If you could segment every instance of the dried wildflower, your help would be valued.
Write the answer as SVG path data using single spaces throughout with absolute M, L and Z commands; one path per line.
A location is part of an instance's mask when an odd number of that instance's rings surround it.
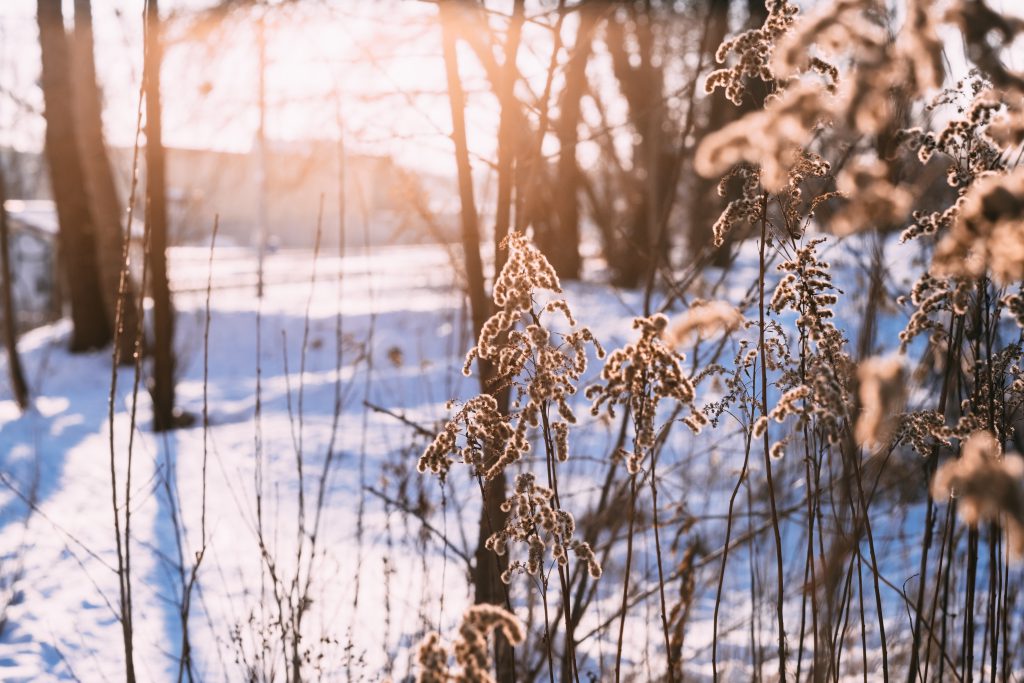
M 923 457 L 929 455 L 937 445 L 950 446 L 953 433 L 951 429 L 946 426 L 944 416 L 936 410 L 923 410 L 906 413 L 899 417 L 899 425 L 896 430 L 894 438 L 896 442 L 909 442 L 914 451 Z
M 866 447 L 879 447 L 888 444 L 898 423 L 899 414 L 906 397 L 904 369 L 902 360 L 897 357 L 872 357 L 861 362 L 858 368 L 860 412 L 855 429 L 855 436 L 858 443 Z
M 644 451 L 655 443 L 655 416 L 660 400 L 670 398 L 689 405 L 695 397 L 694 386 L 682 369 L 683 356 L 666 343 L 664 335 L 669 321 L 664 315 L 656 314 L 646 318 L 635 318 L 633 328 L 640 331 L 640 339 L 609 354 L 601 373 L 602 382 L 588 387 L 586 394 L 592 401 L 592 415 L 599 415 L 604 405 L 612 416 L 616 404 L 629 405 L 636 430 L 637 458 L 642 459 Z M 638 460 L 631 467 L 639 467 Z
M 993 171 L 1005 171 L 1006 165 L 1003 156 L 1003 148 L 998 145 L 989 133 L 989 129 L 1004 106 L 998 94 L 992 92 L 985 81 L 976 78 L 969 88 L 976 93 L 967 104 L 957 104 L 958 112 L 965 115 L 951 118 L 940 132 L 924 132 L 917 128 L 903 131 L 900 136 L 901 143 L 917 150 L 918 159 L 923 163 L 930 161 L 936 154 L 940 154 L 950 162 L 947 171 L 947 183 L 952 187 L 961 190 L 971 185 L 978 177 Z M 935 100 L 932 107 L 957 102 L 966 98 L 961 85 L 954 89 L 946 90 Z
M 690 415 L 686 417 L 681 421 L 690 429 L 693 434 L 697 435 L 709 424 L 709 420 L 705 413 L 699 410 L 693 409 Z
M 568 436 L 569 428 L 567 423 L 561 422 L 556 422 L 552 424 L 552 430 L 554 437 L 556 454 L 557 458 L 560 462 L 564 462 L 568 460 Z
M 801 160 L 801 151 L 811 140 L 814 130 L 824 117 L 820 99 L 827 96 L 820 86 L 808 83 L 800 83 L 787 89 L 780 95 L 771 99 L 764 108 L 748 115 L 707 136 L 698 148 L 694 162 L 697 172 L 706 177 L 720 176 L 736 164 L 745 163 L 760 167 L 760 183 L 770 192 L 779 192 L 788 186 L 790 170 Z
M 520 233 L 513 233 L 505 240 L 510 255 L 495 282 L 493 299 L 496 311 L 483 326 L 477 344 L 468 354 L 464 372 L 468 372 L 474 358 L 492 362 L 496 378 L 496 389 L 512 388 L 512 404 L 504 415 L 493 395 L 483 394 L 466 402 L 427 448 L 419 460 L 419 472 L 431 471 L 445 477 L 455 459 L 473 466 L 476 475 L 492 479 L 522 458 L 531 448 L 527 432 L 541 423 L 553 406 L 561 419 L 552 422 L 558 459 L 568 456 L 568 426 L 577 420 L 567 400 L 577 391 L 577 385 L 587 366 L 587 346 L 592 344 L 599 358 L 605 354 L 588 328 L 577 326 L 567 303 L 557 298 L 540 308 L 533 299 L 538 291 L 561 292 L 557 276 L 547 259 Z M 573 329 L 566 334 L 556 334 L 544 324 L 546 315 L 559 312 Z
M 769 452 L 771 459 L 778 460 L 784 457 L 785 452 L 786 440 L 775 442 L 771 445 Z
M 838 289 L 833 286 L 829 264 L 817 258 L 817 247 L 825 240 L 819 239 L 810 241 L 798 249 L 792 258 L 777 267 L 786 274 L 777 285 L 770 303 L 771 310 L 778 314 L 787 309 L 798 313 L 797 325 L 803 337 L 809 342 L 801 362 L 802 372 L 786 370 L 779 385 L 786 390 L 768 416 L 781 423 L 790 415 L 796 415 L 800 425 L 815 417 L 819 427 L 830 442 L 838 441 L 851 404 L 850 386 L 854 365 L 844 349 L 845 339 L 833 322 Z M 780 347 L 775 355 L 785 359 L 786 350 Z
M 571 550 L 588 565 L 588 571 L 595 579 L 601 575 L 601 569 L 589 545 L 573 538 L 576 526 L 573 516 L 568 512 L 553 506 L 554 491 L 537 483 L 533 473 L 524 473 L 517 476 L 514 493 L 502 504 L 502 510 L 509 514 L 505 527 L 491 535 L 485 545 L 499 555 L 507 553 L 509 544 L 517 542 L 525 544 L 528 549 L 527 562 L 513 561 L 502 575 L 502 580 L 508 584 L 516 573 L 525 572 L 533 577 L 541 573 L 545 552 L 550 548 L 552 559 L 564 567 L 568 561 L 567 550 Z
M 983 521 L 999 523 L 1005 529 L 1008 551 L 1017 558 L 1024 556 L 1024 460 L 1018 454 L 1003 454 L 1000 443 L 986 430 L 971 435 L 963 444 L 960 459 L 948 461 L 938 468 L 931 484 L 931 495 L 938 501 L 948 500 L 951 496 L 957 500 L 958 513 L 965 523 L 974 526 Z
M 592 579 L 596 580 L 602 577 L 602 569 L 591 546 L 587 543 L 576 542 L 572 547 L 574 552 L 579 560 L 587 565 L 588 569 L 588 573 Z
M 719 180 L 717 191 L 720 196 L 725 196 L 729 182 L 737 178 L 740 182 L 740 197 L 730 201 L 723 212 L 713 226 L 713 242 L 716 247 L 723 246 L 726 236 L 737 223 L 745 222 L 755 224 L 760 218 L 763 207 L 760 186 L 760 171 L 749 164 L 740 163 Z
M 756 78 L 770 85 L 775 85 L 776 79 L 771 67 L 775 44 L 792 26 L 799 9 L 787 0 L 770 0 L 767 5 L 769 11 L 765 21 L 761 27 L 751 29 L 721 43 L 716 52 L 716 61 L 723 65 L 730 54 L 736 55 L 737 60 L 732 66 L 716 70 L 707 76 L 704 90 L 710 94 L 720 87 L 725 89 L 726 98 L 739 106 L 746 91 L 745 78 Z
M 446 648 L 442 645 L 440 635 L 435 632 L 429 632 L 421 641 L 417 650 L 417 662 L 419 666 L 419 672 L 417 676 L 417 683 L 447 683 L 450 679 L 448 663 L 449 654 Z
M 782 394 L 775 406 L 769 413 L 769 417 L 780 423 L 784 422 L 787 417 L 791 415 L 802 415 L 804 411 L 799 402 L 805 401 L 812 393 L 812 388 L 807 385 L 800 385 L 789 390 Z M 766 416 L 757 421 L 766 420 Z M 758 427 L 755 423 L 755 431 Z M 763 428 L 759 432 L 763 434 Z M 767 427 L 766 421 L 764 427 Z
M 1019 327 L 1024 328 L 1024 288 L 1015 294 L 1008 294 L 1003 298 L 1002 302 Z
M 834 315 L 832 308 L 838 300 L 832 280 L 829 263 L 817 259 L 816 249 L 825 239 L 816 239 L 799 248 L 793 258 L 785 261 L 778 266 L 779 270 L 786 273 L 777 285 L 770 303 L 770 308 L 778 314 L 787 308 L 799 313 L 798 326 L 806 330 L 812 340 L 818 342 L 820 346 L 828 346 L 838 350 L 841 336 L 833 323 Z
M 954 206 L 943 211 L 926 213 L 918 211 L 913 212 L 911 225 L 901 233 L 900 241 L 904 242 L 924 236 L 932 236 L 949 229 L 956 217 L 958 207 Z
M 861 156 L 847 165 L 837 177 L 837 187 L 843 195 L 850 198 L 833 218 L 832 227 L 835 234 L 842 236 L 868 228 L 883 228 L 902 223 L 911 205 L 912 197 L 909 191 L 889 181 L 889 168 L 878 159 Z
M 939 313 L 948 312 L 962 314 L 966 311 L 969 292 L 972 288 L 969 282 L 962 279 L 952 280 L 941 280 L 926 272 L 920 277 L 911 290 L 910 301 L 916 307 L 905 328 L 900 334 L 901 352 L 905 352 L 911 340 L 930 329 L 933 341 L 939 341 L 946 333 L 942 324 L 932 317 Z M 898 303 L 906 303 L 906 297 L 900 297 Z
M 782 212 L 782 216 L 789 238 L 798 239 L 803 235 L 807 220 L 813 217 L 813 213 L 822 202 L 843 195 L 839 192 L 829 192 L 813 196 L 809 204 L 804 201 L 803 185 L 808 178 L 823 178 L 831 172 L 831 165 L 817 154 L 804 151 L 798 155 L 794 164 L 789 170 L 786 187 L 777 195 L 777 202 Z
M 487 476 L 492 466 L 487 463 L 487 455 L 501 448 L 500 462 L 506 463 L 518 461 L 531 448 L 525 434 L 525 428 L 513 427 L 506 416 L 499 411 L 497 400 L 489 394 L 484 394 L 468 400 L 457 413 L 453 416 L 420 457 L 417 468 L 420 473 L 430 471 L 444 479 L 456 457 L 463 463 L 473 466 L 476 474 L 480 476 Z M 459 435 L 464 436 L 460 445 Z
M 491 673 L 492 664 L 487 640 L 493 632 L 500 631 L 511 644 L 517 645 L 525 641 L 525 632 L 521 623 L 516 617 L 499 606 L 487 604 L 479 604 L 468 608 L 464 614 L 459 630 L 459 636 L 454 643 L 452 649 L 459 670 L 453 673 L 448 667 L 449 651 L 441 642 L 440 636 L 436 633 L 430 633 L 422 640 L 418 649 L 417 658 L 420 670 L 417 677 L 417 683 L 492 683 L 496 680 Z
M 1006 174 L 990 173 L 976 181 L 967 191 L 959 202 L 959 211 L 950 231 L 943 236 L 936 248 L 931 271 L 939 277 L 959 277 L 978 278 L 989 272 L 997 283 L 1006 284 L 1024 280 L 1024 166 Z
M 694 338 L 699 339 L 706 339 L 718 334 L 732 332 L 742 325 L 745 319 L 741 312 L 735 307 L 724 301 L 695 301 L 687 310 L 684 315 L 677 319 L 669 328 L 666 335 L 666 340 L 669 345 L 676 347 L 689 342 Z

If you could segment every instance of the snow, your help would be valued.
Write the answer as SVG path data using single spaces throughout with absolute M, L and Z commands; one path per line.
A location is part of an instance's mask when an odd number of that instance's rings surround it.
M 143 381 L 136 396 L 132 367 L 119 368 L 114 403 L 114 447 L 119 500 L 123 504 L 133 406 L 138 417 L 132 448 L 130 544 L 136 665 L 141 681 L 177 680 L 181 645 L 180 596 L 202 540 L 204 431 L 202 427 L 206 282 L 211 277 L 205 529 L 207 541 L 189 623 L 199 680 L 241 680 L 239 658 L 250 660 L 273 621 L 272 601 L 259 599 L 267 584 L 256 528 L 262 523 L 268 553 L 283 576 L 294 574 L 299 491 L 306 499 L 308 533 L 325 456 L 336 434 L 313 570 L 312 606 L 304 621 L 306 642 L 324 680 L 398 678 L 410 673 L 412 651 L 425 629 L 449 631 L 472 596 L 463 562 L 415 519 L 373 493 L 405 490 L 412 504 L 422 497 L 433 502 L 430 522 L 458 545 L 475 546 L 477 506 L 463 473 L 454 473 L 441 509 L 438 482 L 414 473 L 424 437 L 395 417 L 363 407 L 377 404 L 430 431 L 446 416 L 445 401 L 472 396 L 477 381 L 460 373 L 468 338 L 464 300 L 446 248 L 417 246 L 318 256 L 314 285 L 311 252 L 281 251 L 267 257 L 265 299 L 256 300 L 253 251 L 232 246 L 216 250 L 211 276 L 207 248 L 182 246 L 169 254 L 178 315 L 178 406 L 200 418 L 193 427 L 160 436 L 149 430 L 150 405 Z M 22 416 L 6 392 L 0 397 L 0 587 L 11 599 L 0 644 L 0 680 L 123 680 L 109 441 L 110 350 L 71 357 L 65 350 L 69 327 L 61 322 L 29 332 L 19 343 L 33 395 L 33 407 Z M 743 456 L 732 426 L 693 437 L 680 426 L 665 455 L 663 506 L 700 519 L 723 514 Z M 573 435 L 573 457 L 560 470 L 568 506 L 582 511 L 596 497 L 618 427 L 578 410 L 585 426 Z M 630 321 L 641 307 L 642 295 L 583 282 L 566 288 L 574 314 L 611 350 L 631 337 Z M 731 559 L 721 622 L 720 663 L 729 680 L 741 680 L 746 673 L 749 603 L 747 559 L 741 551 Z M 700 589 L 692 607 L 684 652 L 694 669 L 708 674 L 714 590 Z M 630 616 L 625 659 L 640 665 L 644 651 L 661 648 L 656 599 Z M 879 550 L 888 573 L 902 580 L 915 572 L 913 558 L 897 552 L 900 535 L 921 525 L 912 512 L 894 521 Z M 577 632 L 587 633 L 617 611 L 621 582 L 601 590 Z M 614 656 L 615 641 L 605 634 L 581 649 L 581 673 Z M 638 542 L 636 573 L 648 584 L 656 574 L 652 535 Z M 757 271 L 737 279 L 722 297 L 739 304 Z M 905 627 L 905 610 L 889 593 L 886 626 Z M 903 316 L 885 317 L 878 339 L 891 346 Z M 802 465 L 781 480 L 795 492 L 802 486 Z M 335 390 L 339 379 L 343 408 L 334 429 Z M 786 552 L 803 553 L 796 525 Z M 838 273 L 836 281 L 855 283 L 855 267 Z M 342 313 L 340 372 L 335 324 Z M 798 599 L 793 598 L 789 624 L 799 623 Z M 764 612 L 761 625 L 769 633 L 773 614 Z M 749 253 L 735 267 L 750 273 Z M 297 452 L 302 452 L 303 478 L 297 475 Z M 256 488 L 262 492 L 261 516 L 257 516 Z
M 315 294 L 311 297 L 309 252 L 273 254 L 267 264 L 268 293 L 260 308 L 261 427 L 268 536 L 284 549 L 295 535 L 295 444 L 301 439 L 306 468 L 305 485 L 313 491 L 330 436 L 336 383 L 334 319 L 340 303 L 344 313 L 342 382 L 346 405 L 338 426 L 337 467 L 331 476 L 317 570 L 329 578 L 313 602 L 325 605 L 308 619 L 333 619 L 330 631 L 339 637 L 358 623 L 363 670 L 382 670 L 387 654 L 368 644 L 383 641 L 383 633 L 374 633 L 381 597 L 384 523 L 398 524 L 378 504 L 367 503 L 362 562 L 365 573 L 357 616 L 350 613 L 354 569 L 356 503 L 360 487 L 358 459 L 366 457 L 366 485 L 376 485 L 384 463 L 411 446 L 410 430 L 386 415 L 363 412 L 364 398 L 430 421 L 439 417 L 442 403 L 473 384 L 461 378 L 461 302 L 444 250 L 420 249 L 350 257 L 340 268 L 337 257 L 320 260 Z M 0 403 L 0 464 L 7 486 L 0 488 L 0 574 L 20 573 L 0 650 L 0 680 L 122 679 L 108 439 L 109 350 L 72 357 L 64 350 L 68 327 L 60 323 L 25 334 L 19 345 L 34 394 L 33 408 L 21 417 L 6 393 Z M 257 305 L 252 288 L 235 284 L 252 275 L 253 255 L 226 248 L 216 254 L 209 347 L 209 450 L 206 521 L 210 548 L 202 566 L 202 606 L 194 607 L 192 623 L 201 672 L 214 673 L 233 663 L 229 628 L 243 624 L 259 586 L 260 558 L 254 535 L 255 390 Z M 175 560 L 179 553 L 165 483 L 172 480 L 183 516 L 186 568 L 199 547 L 203 438 L 201 425 L 162 436 L 149 431 L 149 399 L 143 386 L 138 393 L 131 494 L 132 571 L 137 665 L 144 681 L 175 678 L 181 628 L 174 597 L 181 591 Z M 208 249 L 182 249 L 171 256 L 178 314 L 179 406 L 197 416 L 203 412 L 203 335 Z M 392 555 L 394 634 L 414 632 L 422 588 L 418 560 L 407 551 Z M 119 369 L 114 433 L 120 483 L 126 472 L 134 370 Z M 467 598 L 464 579 L 450 569 L 447 578 L 453 605 Z M 310 302 L 305 372 L 301 374 L 306 301 Z M 372 375 L 364 350 L 372 329 L 374 353 Z M 21 495 L 36 500 L 37 512 L 28 516 Z M 401 365 L 387 359 L 386 350 L 401 349 Z M 302 430 L 297 425 L 299 400 L 302 404 Z

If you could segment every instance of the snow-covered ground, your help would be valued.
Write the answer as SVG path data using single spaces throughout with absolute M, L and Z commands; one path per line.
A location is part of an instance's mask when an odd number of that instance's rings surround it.
M 133 407 L 138 421 L 131 447 L 130 544 L 136 668 L 142 681 L 177 680 L 181 643 L 180 597 L 206 532 L 206 549 L 192 597 L 190 632 L 198 680 L 240 680 L 274 621 L 266 574 L 268 557 L 281 577 L 292 576 L 300 522 L 308 534 L 326 456 L 334 443 L 313 567 L 312 605 L 304 621 L 305 644 L 323 680 L 375 680 L 409 675 L 414 644 L 426 629 L 450 629 L 471 596 L 463 561 L 439 541 L 442 532 L 460 547 L 475 547 L 476 498 L 454 495 L 453 485 L 467 489 L 463 472 L 454 474 L 443 498 L 435 479 L 414 474 L 425 437 L 415 427 L 435 428 L 449 399 L 472 396 L 477 382 L 460 374 L 468 338 L 465 305 L 449 253 L 442 247 L 394 247 L 339 258 L 322 254 L 315 266 L 310 252 L 279 252 L 268 257 L 266 298 L 256 300 L 253 254 L 237 247 L 215 250 L 208 353 L 203 355 L 209 249 L 180 247 L 170 255 L 178 316 L 178 406 L 200 418 L 194 427 L 159 436 L 149 430 L 150 406 L 144 384 L 135 393 L 133 368 L 117 371 L 113 446 L 119 505 L 124 503 Z M 21 416 L 7 393 L 0 393 L 0 578 L 10 600 L 0 644 L 0 680 L 123 680 L 108 411 L 111 380 L 110 351 L 74 356 L 65 352 L 67 325 L 62 323 L 30 332 L 19 342 L 34 398 L 31 410 Z M 694 438 L 680 428 L 665 457 L 663 508 L 718 526 L 742 459 L 731 427 Z M 573 312 L 610 350 L 631 337 L 630 319 L 639 312 L 641 295 L 586 283 L 567 287 Z M 560 475 L 580 500 L 594 497 L 618 426 L 588 417 L 572 443 L 573 457 Z M 719 662 L 737 659 L 736 671 L 746 671 L 750 613 L 748 560 L 739 555 L 725 587 Z M 707 672 L 714 591 L 699 585 L 684 649 L 692 670 Z M 626 659 L 638 662 L 661 646 L 655 599 L 636 610 L 626 640 Z M 901 582 L 913 573 L 913 555 L 886 553 L 921 524 L 911 512 L 895 518 L 879 542 L 886 567 Z M 757 274 L 745 252 L 720 297 L 739 303 Z M 602 593 L 577 633 L 586 633 L 616 610 L 621 583 Z M 653 538 L 639 538 L 637 573 L 653 579 Z M 614 639 L 602 634 L 590 640 L 586 657 L 614 657 Z M 906 627 L 906 614 L 893 594 L 886 597 L 894 630 Z M 430 530 L 400 506 L 430 503 Z M 204 367 L 208 367 L 209 431 L 203 430 Z M 879 339 L 891 345 L 899 320 L 886 321 Z M 848 287 L 857 287 L 857 267 L 846 257 Z M 783 482 L 798 496 L 803 481 L 796 476 Z M 298 521 L 299 496 L 306 498 L 307 520 Z M 343 409 L 335 425 L 335 396 L 339 386 Z M 338 365 L 337 314 L 341 314 L 341 361 Z M 792 533 L 792 553 L 801 553 L 799 533 Z M 772 614 L 762 609 L 763 628 L 770 629 Z
M 208 349 L 207 544 L 190 624 L 198 671 L 204 680 L 237 680 L 233 628 L 254 634 L 262 567 L 256 531 L 256 469 L 262 467 L 264 536 L 287 566 L 297 532 L 297 449 L 304 454 L 304 495 L 314 496 L 333 431 L 336 435 L 316 562 L 317 590 L 307 623 L 341 642 L 318 645 L 326 678 L 408 672 L 408 661 L 391 662 L 427 628 L 455 619 L 470 596 L 463 567 L 445 560 L 432 542 L 426 559 L 406 540 L 419 534 L 417 523 L 365 490 L 391 491 L 391 474 L 413 468 L 424 438 L 394 416 L 363 408 L 371 402 L 430 428 L 445 414 L 445 401 L 470 395 L 477 385 L 459 372 L 469 340 L 457 275 L 444 248 L 412 247 L 318 259 L 315 290 L 310 252 L 282 252 L 268 257 L 266 296 L 260 304 L 254 295 L 255 263 L 249 250 L 229 248 L 215 250 Z M 0 680 L 78 679 L 82 681 L 123 679 L 109 439 L 110 351 L 73 356 L 65 351 L 68 325 L 60 323 L 25 334 L 19 345 L 32 389 L 33 407 L 22 416 L 8 394 L 0 394 L 0 553 L 0 575 L 12 597 L 0 646 Z M 199 418 L 195 427 L 157 436 L 149 429 L 150 405 L 144 382 L 134 393 L 132 367 L 118 370 L 114 424 L 119 503 L 123 504 L 132 408 L 136 406 L 130 494 L 131 575 L 137 669 L 143 680 L 175 680 L 181 643 L 181 566 L 187 574 L 201 545 L 204 336 L 209 249 L 181 247 L 171 254 L 171 269 L 178 313 L 178 406 Z M 599 319 L 608 340 L 622 340 L 635 304 L 584 284 L 572 301 L 580 316 Z M 454 538 L 461 519 L 476 519 L 469 509 L 443 515 Z M 336 382 L 340 379 L 343 409 L 336 428 L 333 423 Z M 342 364 L 337 374 L 336 320 L 342 314 Z M 261 413 L 258 424 L 255 413 L 257 366 L 259 370 Z M 421 486 L 437 487 L 436 481 L 423 478 Z M 363 500 L 363 529 L 356 528 Z M 420 623 L 429 608 L 432 624 Z

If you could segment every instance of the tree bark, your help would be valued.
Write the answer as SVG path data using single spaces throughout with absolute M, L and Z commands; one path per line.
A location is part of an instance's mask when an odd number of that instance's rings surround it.
M 13 299 L 13 278 L 10 264 L 9 245 L 9 230 L 6 211 L 4 207 L 6 200 L 6 187 L 3 168 L 0 164 L 0 275 L 2 279 L 3 331 L 8 363 L 8 371 L 13 395 L 19 408 L 24 411 L 29 405 L 29 393 L 17 348 L 17 326 L 16 311 Z
M 119 346 L 118 358 L 121 363 L 131 363 L 134 350 L 134 334 L 137 329 L 137 308 L 131 279 L 127 281 L 119 321 L 117 316 L 124 243 L 122 235 L 123 218 L 125 213 L 119 200 L 111 163 L 104 145 L 101 96 L 95 66 L 91 5 L 91 0 L 75 0 L 75 25 L 72 46 L 73 52 L 75 119 L 84 175 L 86 196 L 95 229 L 98 268 L 103 303 L 109 325 Z
M 146 108 L 146 216 L 149 234 L 146 256 L 149 260 L 150 289 L 153 301 L 153 370 L 149 385 L 153 406 L 154 431 L 164 431 L 175 428 L 174 389 L 175 362 L 173 349 L 174 339 L 174 319 L 167 271 L 166 250 L 168 245 L 165 158 L 162 142 L 160 86 L 160 71 L 162 60 L 161 27 L 157 0 L 148 0 L 146 7 L 146 43 L 144 73 Z
M 461 204 L 461 232 L 466 265 L 467 283 L 475 338 L 479 334 L 488 315 L 489 308 L 480 252 L 480 241 L 465 123 L 465 97 L 460 78 L 456 45 L 455 24 L 452 3 L 439 3 L 442 43 L 453 129 L 452 137 L 454 143 Z M 506 495 L 507 483 L 504 473 L 482 483 L 483 498 L 474 573 L 475 603 L 507 604 L 505 589 L 500 577 L 508 562 L 504 556 L 499 556 L 485 547 L 486 539 L 495 531 L 504 527 L 506 514 L 500 509 Z M 497 680 L 503 683 L 512 683 L 515 679 L 514 652 L 510 643 L 500 634 L 495 635 L 495 655 Z M 480 391 L 487 393 L 492 373 L 489 363 L 480 362 Z
M 84 190 L 85 182 L 73 117 L 73 98 L 69 49 L 60 0 L 38 0 L 37 7 L 42 63 L 41 83 L 44 97 L 44 115 L 46 122 L 45 150 L 59 225 L 58 246 L 71 309 L 72 329 L 70 348 L 71 352 L 81 352 L 105 346 L 112 339 L 112 331 L 105 313 L 96 257 L 96 240 L 88 203 Z

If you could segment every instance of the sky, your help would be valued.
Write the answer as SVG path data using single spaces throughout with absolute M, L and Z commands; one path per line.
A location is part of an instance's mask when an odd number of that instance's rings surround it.
M 454 172 L 449 134 L 451 123 L 435 6 L 410 0 L 325 0 L 299 3 L 300 11 L 278 8 L 268 14 L 266 58 L 267 136 L 271 141 L 337 140 L 343 129 L 346 146 L 355 152 L 390 155 L 406 166 L 450 175 Z M 167 19 L 163 90 L 165 143 L 171 146 L 247 152 L 253 148 L 258 124 L 259 47 L 251 16 L 242 14 L 215 30 L 197 33 L 195 17 L 213 0 L 161 0 L 161 12 Z M 43 140 L 42 95 L 38 87 L 39 53 L 34 0 L 0 0 L 0 145 L 39 151 Z M 141 0 L 93 0 L 97 66 L 105 98 L 105 127 L 108 144 L 127 147 L 133 145 L 141 59 Z M 480 158 L 493 158 L 498 113 L 475 57 L 462 45 L 460 55 L 465 88 L 470 93 L 467 114 L 470 150 Z M 551 33 L 527 26 L 518 65 L 535 93 L 543 90 Z M 613 97 L 609 101 L 608 121 L 614 125 L 627 115 Z M 994 7 L 1024 14 L 1016 0 L 991 0 Z M 951 61 L 962 63 L 954 31 L 949 36 Z M 1012 67 L 1024 64 L 1017 49 L 1006 57 Z M 596 148 L 581 145 L 581 158 L 596 155 Z M 64 0 L 66 20 L 73 16 L 73 0 Z M 569 40 L 574 33 L 570 18 L 564 30 Z M 539 5 L 529 1 L 530 13 L 539 12 Z M 627 136 L 614 142 L 629 146 Z M 593 60 L 605 58 L 598 49 Z
M 267 136 L 270 141 L 338 139 L 339 111 L 347 145 L 357 151 L 392 155 L 405 164 L 436 169 L 450 164 L 450 120 L 435 8 L 425 3 L 386 0 L 370 3 L 335 1 L 303 13 L 281 9 L 268 14 L 266 49 Z M 249 152 L 258 128 L 259 49 L 254 23 L 240 17 L 198 37 L 195 15 L 210 3 L 204 0 L 181 0 L 160 3 L 167 20 L 163 88 L 165 143 L 172 146 Z M 34 0 L 1 0 L 0 5 L 0 146 L 39 150 L 43 139 L 42 94 L 38 87 L 39 53 Z M 140 0 L 93 0 L 97 67 L 105 99 L 105 127 L 109 145 L 132 146 L 142 58 Z M 483 95 L 487 85 L 469 52 L 461 53 L 465 83 L 473 102 L 468 114 L 472 150 L 482 156 L 492 152 L 497 107 Z M 525 73 L 531 73 L 529 53 L 520 60 Z M 70 26 L 71 2 L 65 0 L 65 16 Z

